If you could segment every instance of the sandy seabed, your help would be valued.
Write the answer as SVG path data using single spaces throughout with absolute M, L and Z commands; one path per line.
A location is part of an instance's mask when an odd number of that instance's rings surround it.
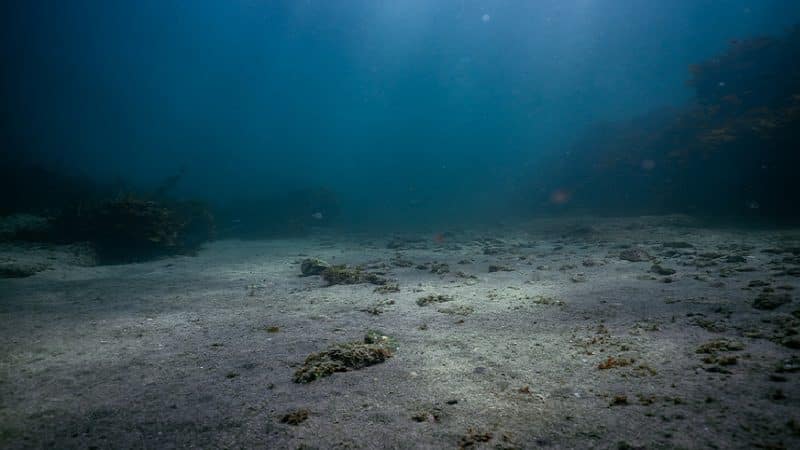
M 751 230 L 702 228 L 686 217 L 668 216 L 615 219 L 554 219 L 496 228 L 457 230 L 434 239 L 432 234 L 384 235 L 317 232 L 306 238 L 256 241 L 221 240 L 208 245 L 196 256 L 114 266 L 86 266 L 72 248 L 6 245 L 0 249 L 0 264 L 40 264 L 49 268 L 28 278 L 0 279 L 0 448 L 434 448 L 800 448 L 800 301 L 800 230 Z M 385 362 L 303 383 L 292 380 L 308 355 L 339 343 L 361 341 L 368 330 L 378 330 L 396 342 L 396 351 Z M 369 283 L 330 286 L 319 276 L 300 277 L 300 261 L 312 256 L 334 264 L 358 265 L 398 284 L 398 292 Z M 417 300 L 432 293 L 450 301 L 419 306 Z

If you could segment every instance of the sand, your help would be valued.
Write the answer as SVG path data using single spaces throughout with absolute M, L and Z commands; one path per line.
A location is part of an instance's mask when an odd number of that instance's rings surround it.
M 0 278 L 0 447 L 7 448 L 509 448 L 800 448 L 800 352 L 797 348 L 800 271 L 800 230 L 744 230 L 701 227 L 686 217 L 552 219 L 485 229 L 455 230 L 434 240 L 434 232 L 399 235 L 316 231 L 306 238 L 256 241 L 222 240 L 208 244 L 196 257 L 178 257 L 143 263 L 92 267 L 78 248 L 6 245 L 0 249 L 0 263 L 37 265 L 44 270 L 26 278 Z M 361 341 L 368 330 L 378 330 L 397 343 L 392 357 L 385 362 L 300 384 L 292 378 L 307 356 L 338 343 Z M 397 282 L 400 292 L 376 292 L 373 284 L 327 286 L 320 276 L 300 277 L 300 261 L 313 256 L 334 264 L 358 265 Z M 635 262 L 620 259 L 621 252 L 639 248 L 654 259 Z M 418 306 L 417 299 L 432 294 L 452 297 L 451 301 Z

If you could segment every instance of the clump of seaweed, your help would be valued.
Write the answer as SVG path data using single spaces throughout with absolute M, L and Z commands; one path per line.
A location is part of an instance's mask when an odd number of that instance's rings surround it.
M 396 346 L 393 340 L 387 336 L 377 331 L 369 331 L 362 342 L 353 342 L 335 345 L 324 351 L 310 354 L 303 364 L 295 373 L 293 379 L 295 383 L 308 383 L 335 373 L 356 370 L 383 362 L 392 356 L 396 350 Z
M 338 285 L 343 285 L 362 284 L 369 283 L 379 285 L 385 285 L 389 281 L 377 274 L 364 271 L 362 267 L 349 267 L 345 265 L 334 265 L 324 269 L 321 273 L 322 278 L 327 282 L 329 286 Z
M 431 294 L 426 296 L 418 298 L 416 302 L 418 306 L 427 306 L 431 304 L 438 303 L 453 301 L 452 297 L 441 294 Z

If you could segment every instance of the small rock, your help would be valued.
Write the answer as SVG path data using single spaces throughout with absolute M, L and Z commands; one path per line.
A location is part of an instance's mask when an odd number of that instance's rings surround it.
M 310 412 L 308 409 L 299 409 L 290 412 L 281 417 L 281 423 L 285 423 L 291 425 L 296 426 L 307 420 L 309 416 Z
M 643 249 L 639 248 L 629 248 L 631 249 L 626 249 L 620 252 L 620 259 L 632 262 L 639 262 L 648 261 L 653 258 Z
M 650 271 L 659 275 L 666 276 L 672 275 L 676 273 L 674 269 L 666 267 L 664 267 L 658 264 L 655 264 L 651 266 Z
M 773 310 L 783 305 L 791 302 L 791 296 L 785 293 L 781 294 L 767 293 L 761 293 L 752 303 L 753 308 L 761 310 Z
M 303 276 L 308 276 L 321 275 L 323 271 L 329 267 L 329 264 L 319 259 L 315 258 L 305 258 L 301 263 L 301 272 Z

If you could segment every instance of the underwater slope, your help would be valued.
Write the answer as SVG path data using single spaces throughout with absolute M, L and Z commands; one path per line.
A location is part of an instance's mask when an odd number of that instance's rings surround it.
M 557 190 L 568 196 L 570 206 L 606 213 L 679 212 L 718 216 L 756 216 L 773 218 L 796 219 L 800 216 L 800 188 L 796 180 L 800 159 L 800 41 L 800 27 L 796 27 L 783 37 L 763 37 L 731 42 L 727 52 L 691 67 L 691 78 L 688 82 L 695 90 L 694 102 L 682 109 L 660 110 L 627 122 L 598 125 L 585 133 L 567 154 L 545 165 L 550 175 L 545 177 L 548 195 Z

